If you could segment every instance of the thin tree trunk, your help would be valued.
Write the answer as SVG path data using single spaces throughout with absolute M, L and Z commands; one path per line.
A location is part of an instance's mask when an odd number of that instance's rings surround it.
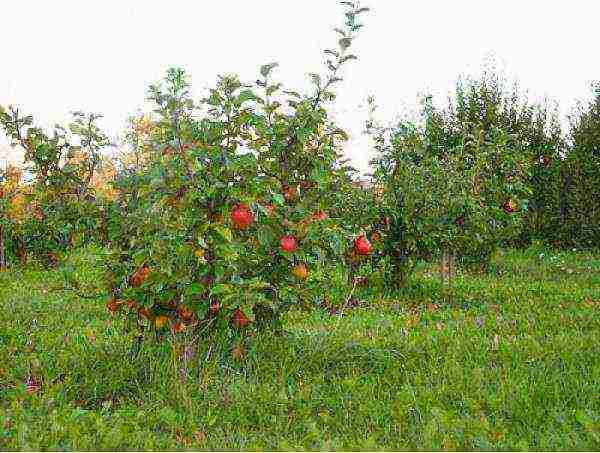
M 454 269 L 455 263 L 455 257 L 454 253 L 447 249 L 443 249 L 441 255 L 440 270 L 440 274 L 441 280 L 443 287 L 444 296 L 449 296 L 448 292 L 451 288 L 452 279 L 455 273 Z
M 455 258 L 453 253 L 447 250 L 443 250 L 441 255 L 440 272 L 441 280 L 443 284 L 450 284 L 452 277 L 454 274 L 454 264 Z
M 27 251 L 23 242 L 24 241 L 19 241 L 19 244 L 18 253 L 21 266 L 24 267 L 26 266 L 28 260 Z
M 5 247 L 4 232 L 4 228 L 1 224 L 0 227 L 0 270 L 5 270 L 6 268 L 6 262 Z

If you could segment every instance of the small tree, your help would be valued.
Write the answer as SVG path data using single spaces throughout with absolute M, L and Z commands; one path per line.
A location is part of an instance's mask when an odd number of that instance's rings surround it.
M 405 119 L 392 129 L 375 126 L 372 120 L 369 125 L 376 141 L 378 157 L 374 162 L 377 179 L 385 188 L 386 205 L 389 212 L 393 212 L 390 231 L 396 233 L 389 236 L 398 269 L 410 268 L 416 259 L 430 252 L 439 255 L 441 260 L 440 270 L 443 283 L 450 283 L 455 260 L 459 257 L 476 256 L 480 265 L 485 265 L 502 240 L 517 232 L 522 218 L 517 212 L 526 206 L 528 190 L 524 182 L 528 176 L 528 163 L 515 148 L 520 142 L 511 141 L 511 136 L 499 128 L 486 131 L 462 120 L 454 110 L 440 110 L 434 107 L 430 97 L 425 97 L 419 123 Z
M 56 262 L 56 252 L 72 245 L 75 235 L 79 234 L 82 238 L 89 237 L 97 225 L 99 207 L 92 187 L 92 183 L 101 162 L 100 150 L 109 144 L 108 139 L 97 126 L 98 115 L 73 112 L 73 121 L 67 129 L 57 124 L 50 136 L 39 127 L 33 126 L 33 117 L 21 115 L 19 109 L 11 106 L 7 108 L 0 107 L 0 124 L 15 146 L 21 146 L 25 151 L 25 159 L 26 171 L 35 176 L 35 181 L 26 197 L 27 202 L 36 214 L 28 216 L 23 219 L 21 238 L 24 250 L 29 249 L 39 255 L 46 255 L 52 264 Z
M 198 104 L 191 99 L 186 75 L 181 69 L 170 69 L 163 83 L 150 86 L 150 98 L 155 106 L 148 146 L 147 161 L 120 174 L 115 183 L 120 193 L 117 205 L 119 225 L 113 244 L 115 250 L 110 260 L 108 280 L 112 296 L 108 303 L 110 312 L 121 310 L 144 331 L 150 328 L 158 333 L 169 325 L 173 334 L 186 330 L 213 338 L 219 344 L 243 335 L 253 327 L 277 325 L 280 314 L 294 305 L 309 307 L 321 301 L 331 264 L 340 261 L 351 239 L 329 211 L 334 187 L 339 179 L 339 144 L 346 134 L 329 120 L 325 104 L 336 97 L 331 88 L 340 81 L 339 68 L 355 57 L 347 52 L 360 25 L 355 19 L 367 9 L 345 1 L 347 9 L 345 27 L 336 31 L 340 34 L 338 50 L 326 50 L 329 71 L 325 78 L 311 73 L 314 92 L 305 95 L 283 90 L 281 84 L 271 81 L 275 63 L 260 67 L 260 79 L 253 84 L 243 84 L 234 76 L 222 76 L 214 89 Z

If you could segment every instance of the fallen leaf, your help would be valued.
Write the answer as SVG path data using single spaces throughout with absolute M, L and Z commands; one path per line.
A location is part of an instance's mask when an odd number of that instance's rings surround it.
M 30 394 L 36 393 L 40 391 L 42 387 L 42 383 L 41 378 L 38 377 L 33 375 L 28 375 L 25 381 L 26 387 L 27 392 Z
M 205 433 L 203 431 L 199 430 L 194 433 L 194 437 L 197 443 L 200 445 L 204 444 L 206 437 Z
M 94 334 L 93 330 L 89 327 L 88 326 L 85 330 L 85 334 L 87 339 L 93 344 L 96 342 L 96 337 Z
M 416 315 L 412 315 L 408 316 L 405 322 L 405 326 L 407 330 L 409 330 L 418 323 L 420 319 L 420 315 L 418 314 L 414 314 Z
M 245 356 L 246 352 L 244 347 L 242 344 L 238 344 L 233 348 L 232 353 L 233 358 L 237 360 L 242 360 Z
M 494 431 L 490 433 L 490 437 L 495 441 L 499 441 L 503 439 L 505 435 L 505 433 L 501 431 Z
M 191 440 L 187 437 L 183 435 L 178 433 L 176 436 L 176 439 L 178 443 L 182 444 L 186 448 L 190 446 L 191 442 Z
M 427 305 L 427 309 L 429 312 L 433 312 L 437 310 L 440 307 L 437 305 L 432 303 L 428 303 Z

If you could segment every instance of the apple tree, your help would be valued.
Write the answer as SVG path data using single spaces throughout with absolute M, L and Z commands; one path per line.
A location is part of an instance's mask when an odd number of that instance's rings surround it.
M 186 74 L 180 69 L 170 68 L 164 81 L 150 87 L 149 98 L 154 105 L 146 160 L 120 172 L 114 184 L 120 194 L 114 205 L 119 227 L 114 234 L 107 278 L 111 296 L 106 306 L 112 313 L 121 312 L 139 327 L 141 336 L 148 331 L 177 333 L 185 331 L 212 338 L 219 344 L 266 326 L 277 327 L 281 314 L 293 306 L 309 308 L 323 302 L 332 263 L 339 262 L 354 239 L 341 224 L 331 204 L 340 165 L 339 147 L 346 134 L 328 117 L 327 104 L 335 98 L 334 85 L 341 81 L 340 68 L 355 57 L 347 51 L 359 29 L 358 16 L 368 9 L 343 1 L 346 8 L 344 27 L 336 30 L 339 35 L 338 49 L 326 51 L 328 72 L 325 77 L 310 73 L 313 91 L 305 94 L 283 89 L 273 78 L 274 63 L 261 66 L 258 81 L 243 84 L 236 76 L 222 76 L 206 97 L 197 102 L 191 98 Z

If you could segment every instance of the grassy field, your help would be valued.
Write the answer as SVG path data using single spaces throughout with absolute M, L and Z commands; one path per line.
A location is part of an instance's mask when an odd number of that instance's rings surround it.
M 143 449 L 274 450 L 482 449 L 487 450 L 600 450 L 600 254 L 577 252 L 561 253 L 532 248 L 524 252 L 506 251 L 496 258 L 490 272 L 484 275 L 461 273 L 456 278 L 452 303 L 440 304 L 438 276 L 433 267 L 423 263 L 410 287 L 401 294 L 360 295 L 365 304 L 338 317 L 321 310 L 308 315 L 294 311 L 286 318 L 286 335 L 251 342 L 243 362 L 218 353 L 207 357 L 205 345 L 189 355 L 187 365 L 176 361 L 169 344 L 145 343 L 136 359 L 129 356 L 133 335 L 124 333 L 121 321 L 111 321 L 102 299 L 84 298 L 62 288 L 61 271 L 13 270 L 0 275 L 0 450 L 139 450 Z M 89 250 L 73 256 L 67 261 L 90 286 L 99 285 L 100 273 Z M 31 372 L 44 378 L 40 392 L 27 393 L 25 380 Z

